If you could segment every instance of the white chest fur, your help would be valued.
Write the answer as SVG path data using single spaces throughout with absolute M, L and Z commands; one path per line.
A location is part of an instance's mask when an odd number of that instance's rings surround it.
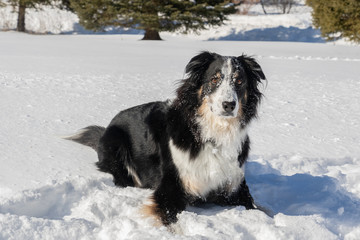
M 179 172 L 180 177 L 186 191 L 191 194 L 204 198 L 212 191 L 221 189 L 230 192 L 234 191 L 241 183 L 244 177 L 244 167 L 240 168 L 239 163 L 237 158 L 241 147 L 236 147 L 237 151 L 234 151 L 232 146 L 231 149 L 223 145 L 215 147 L 212 143 L 205 143 L 204 147 L 200 152 L 196 159 L 190 159 L 190 153 L 187 151 L 183 151 L 175 146 L 172 140 L 169 141 L 170 148 L 173 160 Z

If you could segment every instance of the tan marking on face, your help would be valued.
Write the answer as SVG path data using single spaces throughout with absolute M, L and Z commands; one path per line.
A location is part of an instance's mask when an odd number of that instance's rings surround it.
M 151 203 L 143 205 L 140 210 L 141 215 L 147 218 L 151 218 L 155 221 L 153 221 L 153 225 L 157 227 L 161 227 L 163 225 L 161 220 L 161 216 L 159 214 L 160 212 L 158 206 L 154 201 L 152 198 L 150 199 Z
M 242 106 L 244 103 L 245 105 L 248 99 L 248 92 L 246 91 L 244 95 L 244 101 L 239 100 L 238 102 L 239 102 L 238 118 L 241 119 L 243 119 L 243 110 Z
M 243 115 L 242 103 L 240 99 L 238 102 L 239 106 L 237 117 L 237 119 L 241 119 Z
M 198 92 L 198 99 L 201 99 L 203 88 L 203 87 L 202 85 Z
M 202 116 L 205 115 L 206 112 L 210 110 L 209 109 L 208 104 L 209 98 L 204 98 L 202 103 L 198 110 L 198 115 Z

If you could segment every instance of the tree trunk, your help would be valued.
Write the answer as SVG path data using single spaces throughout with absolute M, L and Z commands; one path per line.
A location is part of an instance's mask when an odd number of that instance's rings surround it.
M 266 12 L 263 0 L 260 1 L 264 14 L 267 14 L 267 12 Z
M 21 32 L 25 32 L 25 17 L 26 5 L 20 1 L 18 11 L 18 18 L 17 27 L 17 31 Z
M 287 14 L 289 14 L 294 2 L 292 1 L 294 0 L 290 0 L 289 2 L 289 6 L 288 9 Z
M 163 40 L 160 37 L 159 32 L 156 30 L 150 29 L 146 29 L 145 32 L 144 36 L 142 40 Z

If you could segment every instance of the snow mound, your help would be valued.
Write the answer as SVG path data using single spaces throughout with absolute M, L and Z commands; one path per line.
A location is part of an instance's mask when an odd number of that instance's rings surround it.
M 257 203 L 271 211 L 275 215 L 271 217 L 262 212 L 255 210 L 247 211 L 242 207 L 221 207 L 213 205 L 204 205 L 197 207 L 190 207 L 179 215 L 179 222 L 173 225 L 170 232 L 165 227 L 157 228 L 152 227 L 151 219 L 144 218 L 139 210 L 146 201 L 152 191 L 128 187 L 123 189 L 115 187 L 110 177 L 95 180 L 78 177 L 62 182 L 54 182 L 50 185 L 31 190 L 27 190 L 5 199 L 1 199 L 0 210 L 0 236 L 4 239 L 36 239 L 40 238 L 59 239 L 113 239 L 120 235 L 122 239 L 156 239 L 160 234 L 165 238 L 181 239 L 235 239 L 264 239 L 283 239 L 296 238 L 301 235 L 303 239 L 338 239 L 334 232 L 342 232 L 344 228 L 351 228 L 359 226 L 360 202 L 346 193 L 338 184 L 336 180 L 327 176 L 316 177 L 306 174 L 297 174 L 290 176 L 285 176 L 267 172 L 274 172 L 275 170 L 255 162 L 250 162 L 247 171 L 251 173 L 262 172 L 258 175 L 250 174 L 248 180 Z

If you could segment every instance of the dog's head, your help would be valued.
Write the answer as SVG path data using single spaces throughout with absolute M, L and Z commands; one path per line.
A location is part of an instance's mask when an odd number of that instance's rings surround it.
M 259 83 L 263 80 L 265 80 L 265 76 L 259 64 L 252 58 L 245 55 L 234 57 L 223 56 L 213 53 L 207 52 L 203 52 L 191 59 L 186 68 L 186 72 L 189 76 L 184 81 L 183 85 L 178 89 L 178 97 L 183 99 L 184 104 L 192 105 L 196 102 L 197 108 L 200 109 L 200 113 L 205 111 L 210 112 L 215 116 L 226 119 L 232 119 L 236 118 L 241 120 L 244 124 L 248 123 L 252 118 L 256 116 L 256 109 L 262 95 L 258 88 Z

